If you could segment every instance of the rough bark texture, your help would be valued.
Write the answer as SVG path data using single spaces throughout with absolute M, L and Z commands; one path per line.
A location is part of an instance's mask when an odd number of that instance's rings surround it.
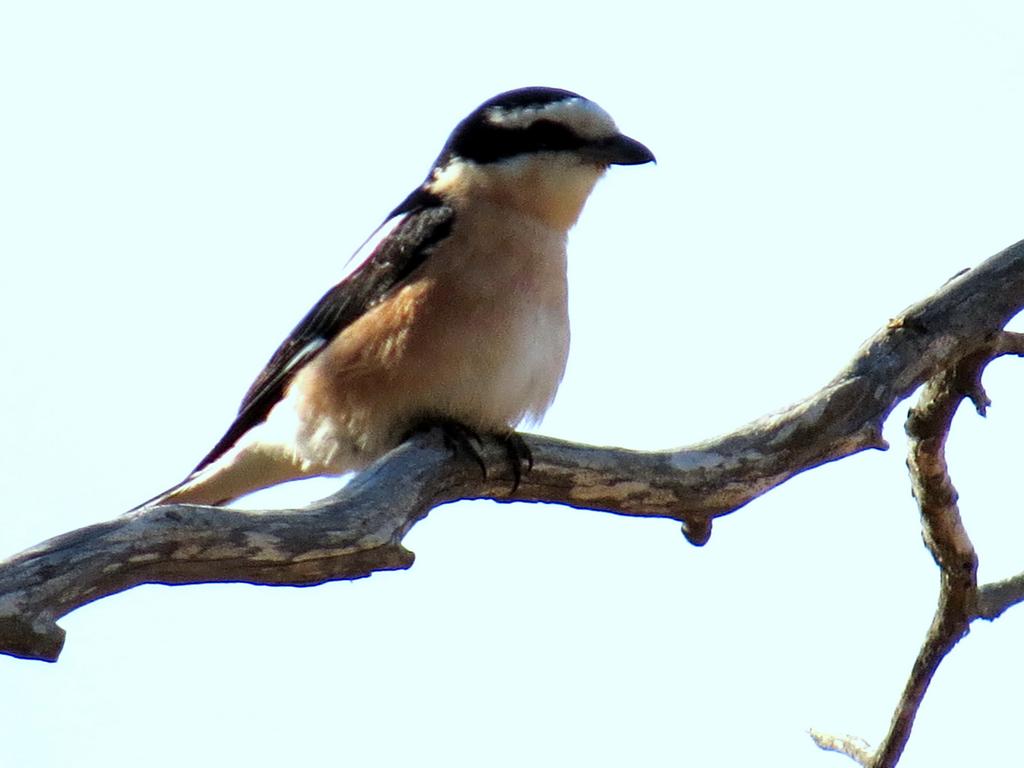
M 485 479 L 473 457 L 449 452 L 437 431 L 417 436 L 353 479 L 340 493 L 301 510 L 251 511 L 181 505 L 145 509 L 59 536 L 0 563 L 0 653 L 53 661 L 65 640 L 56 620 L 83 604 L 144 583 L 178 584 L 229 581 L 295 585 L 364 577 L 375 571 L 408 568 L 414 557 L 401 543 L 408 530 L 436 506 L 456 499 L 485 497 L 505 501 L 543 501 L 625 515 L 670 518 L 681 522 L 688 541 L 700 546 L 709 539 L 713 518 L 732 512 L 801 471 L 871 448 L 885 449 L 881 427 L 895 406 L 923 384 L 929 383 L 912 420 L 911 478 L 921 507 L 927 542 L 942 570 L 943 588 L 936 624 L 951 620 L 941 601 L 956 601 L 954 625 L 931 628 L 945 639 L 940 653 L 927 644 L 909 686 L 926 687 L 934 668 L 975 617 L 994 618 L 1024 597 L 1024 576 L 977 588 L 973 578 L 977 560 L 960 522 L 942 451 L 953 413 L 964 395 L 984 406 L 979 374 L 991 357 L 1024 351 L 1020 337 L 1001 330 L 1024 306 L 1024 245 L 1023 241 L 950 280 L 933 295 L 901 312 L 866 342 L 832 381 L 803 401 L 724 436 L 679 449 L 653 452 L 587 446 L 525 435 L 536 462 L 515 491 L 504 448 L 484 443 L 480 453 L 490 471 Z M 878 757 L 861 742 L 816 734 L 820 744 L 869 762 Z M 893 722 L 909 714 L 901 703 Z

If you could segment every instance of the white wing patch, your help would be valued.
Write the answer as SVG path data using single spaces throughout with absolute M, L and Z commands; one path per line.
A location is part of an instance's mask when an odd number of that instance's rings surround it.
M 315 338 L 305 345 L 300 351 L 293 355 L 286 365 L 281 370 L 282 376 L 298 366 L 303 365 L 314 355 L 329 343 L 323 338 Z

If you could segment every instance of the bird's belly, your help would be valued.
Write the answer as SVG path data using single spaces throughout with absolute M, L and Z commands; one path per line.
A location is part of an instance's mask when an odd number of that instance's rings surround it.
M 434 254 L 421 275 L 370 310 L 330 344 L 296 376 L 289 393 L 299 417 L 298 444 L 303 464 L 324 466 L 335 472 L 360 468 L 392 448 L 417 423 L 430 418 L 450 418 L 482 431 L 505 431 L 525 419 L 538 420 L 551 403 L 564 372 L 569 347 L 564 240 L 554 240 L 550 247 L 536 253 L 533 263 L 507 263 L 499 259 L 466 267 L 445 259 L 445 253 Z M 473 251 L 462 243 L 461 252 Z
M 525 418 L 537 420 L 549 407 L 564 373 L 569 345 L 564 233 L 548 229 L 526 218 L 500 225 L 490 218 L 485 226 L 468 227 L 461 239 L 457 231 L 453 249 L 456 254 L 474 254 L 472 261 L 438 258 L 424 274 L 425 295 L 421 314 L 410 335 L 409 370 L 421 371 L 422 383 L 406 383 L 419 396 L 416 411 L 453 418 L 482 430 L 506 430 Z
M 551 404 L 565 369 L 569 340 L 568 318 L 564 306 L 534 305 L 516 301 L 516 297 L 506 297 L 468 322 L 455 322 L 445 328 L 426 356 L 433 369 L 429 385 L 423 391 L 421 409 L 457 419 L 480 429 L 504 430 L 524 419 L 538 420 Z

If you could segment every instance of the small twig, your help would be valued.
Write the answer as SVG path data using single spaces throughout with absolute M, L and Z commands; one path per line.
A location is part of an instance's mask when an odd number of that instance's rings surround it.
M 1024 356 L 1024 333 L 1013 332 L 1003 330 L 995 339 L 992 346 L 992 358 L 1008 355 Z
M 1024 601 L 1024 572 L 1006 579 L 986 584 L 979 588 L 976 602 L 975 617 L 991 621 L 997 618 L 1009 608 Z
M 868 743 L 862 739 L 849 735 L 840 736 L 821 732 L 811 728 L 808 733 L 817 746 L 823 750 L 835 752 L 846 755 L 862 766 L 868 766 L 873 756 L 873 751 Z

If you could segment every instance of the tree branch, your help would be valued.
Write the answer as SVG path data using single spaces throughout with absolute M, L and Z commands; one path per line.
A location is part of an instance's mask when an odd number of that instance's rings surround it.
M 940 569 L 940 595 L 937 609 L 892 719 L 889 731 L 869 764 L 873 768 L 889 768 L 896 765 L 909 738 L 917 712 L 936 671 L 944 658 L 967 632 L 973 615 L 978 559 L 971 541 L 962 523 L 957 503 L 958 496 L 949 476 L 945 455 L 945 446 L 954 415 L 963 397 L 970 397 L 981 412 L 989 403 L 980 384 L 980 374 L 990 357 L 978 352 L 928 382 L 917 405 L 910 412 L 906 426 L 909 442 L 908 466 L 914 495 L 920 508 L 924 541 Z
M 908 415 L 906 430 L 909 438 L 907 466 L 910 474 L 913 494 L 919 505 L 924 542 L 940 569 L 940 593 L 936 612 L 896 708 L 886 737 L 875 751 L 869 750 L 864 742 L 812 732 L 812 737 L 821 748 L 844 753 L 866 768 L 891 768 L 897 764 L 909 739 L 917 713 L 929 686 L 943 659 L 969 631 L 970 622 L 984 614 L 978 608 L 980 594 L 977 584 L 978 557 L 961 519 L 957 503 L 958 495 L 949 475 L 944 451 L 953 418 L 963 400 L 970 399 L 981 416 L 991 404 L 980 381 L 987 364 L 1000 355 L 1024 353 L 1024 335 L 1002 332 L 928 381 L 917 404 Z M 1000 613 L 1013 603 L 1024 600 L 1023 582 L 987 586 L 990 603 L 985 610 Z
M 1010 607 L 1024 601 L 1024 572 L 1007 579 L 987 584 L 979 588 L 976 604 L 976 617 L 992 621 L 997 618 Z
M 302 510 L 246 512 L 240 510 L 179 505 L 147 509 L 59 536 L 0 563 L 0 652 L 32 659 L 56 660 L 64 639 L 56 619 L 88 602 L 145 583 L 180 584 L 231 580 L 260 584 L 310 584 L 363 577 L 375 571 L 410 567 L 414 556 L 400 544 L 409 529 L 437 505 L 457 499 L 486 497 L 506 501 L 543 501 L 631 516 L 670 518 L 681 522 L 689 542 L 700 546 L 709 539 L 713 518 L 732 512 L 803 470 L 870 448 L 885 448 L 881 428 L 894 407 L 925 381 L 996 338 L 1000 329 L 1024 306 L 1024 241 L 949 281 L 931 297 L 907 309 L 869 339 L 831 382 L 803 401 L 721 437 L 676 450 L 649 452 L 587 446 L 527 435 L 536 463 L 514 494 L 504 452 L 497 446 L 485 445 L 482 455 L 491 469 L 485 480 L 472 460 L 448 454 L 437 434 L 418 436 L 354 478 L 341 492 Z

